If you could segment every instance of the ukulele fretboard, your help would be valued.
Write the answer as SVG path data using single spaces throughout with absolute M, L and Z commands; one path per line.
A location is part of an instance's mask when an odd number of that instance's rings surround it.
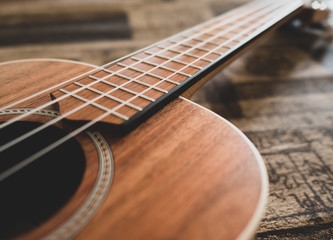
M 99 68 L 94 72 L 75 82 L 52 93 L 53 97 L 58 99 L 61 114 L 68 119 L 89 121 L 93 120 L 116 124 L 126 125 L 143 119 L 180 94 L 218 66 L 222 64 L 226 59 L 302 6 L 303 1 L 274 1 L 266 0 L 252 2 L 215 18 L 207 22 L 192 28 L 116 61 Z

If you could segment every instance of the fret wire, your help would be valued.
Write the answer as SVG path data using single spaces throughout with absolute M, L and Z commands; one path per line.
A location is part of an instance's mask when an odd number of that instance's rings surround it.
M 196 46 L 183 43 L 182 44 L 178 44 L 180 45 L 191 48 L 196 49 L 207 52 L 211 51 L 210 50 L 205 48 L 199 47 Z M 170 41 L 169 42 L 176 44 L 178 43 L 171 41 Z M 216 54 L 218 54 L 217 52 Z
M 130 103 L 126 103 L 125 102 L 125 101 L 121 99 L 111 95 L 106 95 L 104 96 L 110 99 L 118 102 L 121 103 L 125 103 L 125 104 L 127 106 L 139 111 L 144 110 L 140 107 Z M 105 93 L 94 88 L 88 87 L 86 88 L 89 89 L 89 90 L 102 95 L 103 94 Z M 85 85 L 78 82 L 73 83 L 81 87 L 84 87 Z
M 230 33 L 238 34 L 238 32 L 234 29 L 235 30 L 231 30 Z M 241 27 L 241 26 L 240 25 L 240 27 Z
M 199 42 L 203 42 L 204 40 L 196 38 L 196 37 L 190 39 L 192 40 L 199 41 Z M 218 45 L 217 43 L 216 45 Z
M 216 35 L 214 34 L 212 34 L 208 32 L 204 33 L 205 35 L 214 36 Z M 213 29 L 214 30 L 217 28 Z
M 203 51 L 207 51 L 208 52 L 212 50 L 205 48 L 201 47 L 197 47 L 197 45 L 193 45 L 184 43 L 180 44 L 186 47 L 195 48 L 196 48 Z M 206 43 L 211 45 L 220 46 L 220 44 L 211 42 L 207 41 L 209 42 L 206 42 Z M 174 43 L 176 43 L 175 41 Z M 200 42 L 199 44 L 201 44 Z
M 165 56 L 159 55 L 154 55 L 157 57 L 162 58 L 166 60 L 171 60 L 177 63 L 184 64 L 182 65 L 187 65 L 187 63 L 183 61 L 175 59 L 170 58 Z M 191 67 L 196 68 L 200 70 L 203 69 L 202 67 L 192 64 Z M 152 55 L 154 54 L 148 51 L 143 52 L 150 55 Z
M 178 70 L 172 69 L 170 68 L 165 66 L 150 62 L 146 60 L 143 62 L 146 63 L 150 65 L 157 66 L 166 70 L 173 72 L 173 73 L 177 71 Z M 191 77 L 192 75 L 186 73 L 180 72 L 178 73 L 187 77 Z M 139 59 L 140 58 L 132 57 L 131 58 L 131 59 L 136 60 L 138 61 Z M 177 85 L 179 84 L 177 81 Z
M 102 78 L 98 78 L 92 75 L 88 76 L 98 82 L 100 82 L 99 81 L 116 88 L 113 90 L 120 89 L 134 95 L 137 95 L 138 93 L 134 91 L 124 87 L 124 85 L 128 84 L 132 79 L 126 76 L 112 71 L 108 69 L 101 69 L 104 71 L 109 73 L 111 74 Z M 128 81 L 126 82 L 120 85 L 119 85 L 106 81 L 105 78 L 107 78 L 114 75 L 115 75 L 130 81 Z M 156 100 L 154 99 L 144 95 L 142 95 L 141 98 L 143 98 L 152 102 L 153 102 Z M 88 86 L 87 84 L 86 86 Z
M 210 41 L 200 40 L 201 43 L 199 44 L 204 44 L 206 43 L 217 46 L 221 46 L 221 44 Z M 223 36 L 219 36 L 212 39 L 214 40 L 220 38 L 225 39 L 226 42 L 228 40 L 228 38 L 224 38 Z M 198 40 L 200 39 L 195 39 L 197 38 L 193 39 L 194 40 L 200 41 Z M 238 42 L 240 42 L 239 40 Z
M 193 32 L 198 33 L 202 33 L 200 30 L 196 29 L 194 29 Z
M 139 96 L 139 93 L 124 87 L 121 85 L 118 85 L 107 81 L 103 79 L 98 78 L 92 75 L 89 76 L 89 77 L 99 82 L 102 82 L 115 88 L 114 90 L 119 89 L 137 96 L 138 94 Z M 153 102 L 156 100 L 154 99 L 144 95 L 141 95 L 140 97 L 150 101 Z M 125 84 L 122 84 L 124 85 L 128 83 L 127 81 Z
M 205 40 L 200 39 L 196 38 L 191 38 L 191 40 L 193 40 L 201 42 L 201 43 L 205 41 Z M 217 46 L 221 45 L 219 44 L 210 42 L 208 42 Z
M 85 102 L 90 104 L 99 109 L 114 115 L 124 120 L 128 120 L 129 118 L 126 116 L 115 111 L 105 107 L 97 103 L 82 97 L 78 95 L 72 93 L 63 89 L 59 89 L 59 91 L 60 91 L 78 99 Z
M 164 69 L 174 73 L 178 71 L 175 69 L 170 68 L 159 64 L 153 63 L 149 61 L 145 60 L 144 63 L 146 63 L 150 65 Z M 192 75 L 185 73 L 181 72 L 177 72 L 180 74 L 188 77 L 191 77 Z M 177 85 L 179 84 L 177 81 Z M 138 58 L 135 59 L 139 60 Z M 134 57 L 131 58 L 134 59 Z
M 213 35 L 211 35 L 215 37 L 213 37 L 208 40 L 202 40 L 200 44 L 198 45 L 202 45 L 207 43 L 210 44 L 220 47 L 223 47 L 231 49 L 233 47 L 227 47 L 225 41 L 223 44 L 219 44 L 211 42 L 210 43 L 210 39 L 214 38 L 213 39 L 219 38 L 222 36 Z M 193 49 L 197 49 L 211 53 L 221 55 L 219 56 L 223 55 L 223 54 L 216 52 L 215 52 L 211 50 L 200 47 L 195 46 L 187 44 L 182 43 L 178 45 L 183 45 L 187 47 L 189 47 Z M 239 40 L 238 42 L 233 36 L 232 41 L 236 41 L 239 43 L 241 42 Z M 227 44 L 231 42 L 231 41 L 228 41 L 229 39 L 225 38 L 228 43 Z M 203 60 L 209 61 L 209 59 L 207 59 L 203 58 Z M 169 42 L 171 42 L 173 43 L 172 41 Z M 215 47 L 214 49 L 216 49 Z
M 173 84 L 177 85 L 180 84 L 176 82 L 164 77 L 158 75 L 150 72 L 147 72 L 145 71 L 131 66 L 130 69 L 143 73 L 162 80 L 165 81 L 169 82 Z M 169 91 L 164 90 L 152 85 L 145 83 L 149 87 L 157 88 L 155 89 L 166 93 Z M 128 65 L 126 65 L 121 63 L 118 63 L 119 65 L 124 67 Z M 158 68 L 155 68 L 157 67 L 153 68 L 153 70 Z
M 110 73 L 110 77 L 112 77 L 114 75 L 129 81 L 133 80 L 132 79 L 132 78 L 122 74 L 119 72 L 115 72 L 108 69 L 103 70 L 105 71 L 109 73 Z
M 180 54 L 180 55 L 184 55 L 195 58 L 198 60 L 200 57 L 201 56 L 194 55 L 186 52 L 182 52 L 177 50 L 171 49 L 167 50 L 170 51 Z M 213 62 L 214 60 L 202 58 L 202 60 L 209 61 L 209 62 Z M 165 49 L 165 48 L 158 46 L 157 46 L 158 48 Z M 191 50 L 195 50 L 193 49 L 188 49 Z
M 131 80 L 147 87 L 149 87 L 164 93 L 168 93 L 169 92 L 165 90 L 155 86 L 151 85 L 147 83 L 145 83 L 136 79 Z M 132 66 L 131 66 L 127 69 L 130 69 L 138 72 L 145 73 L 147 72 L 144 71 L 139 69 Z M 151 73 L 145 75 L 149 75 L 160 78 L 163 78 L 159 76 Z M 117 63 L 118 65 L 123 67 L 127 67 L 127 65 L 121 63 Z
M 199 47 L 192 45 L 186 44 L 182 43 L 184 44 L 180 44 L 180 45 L 191 48 L 196 49 L 203 51 L 208 52 L 219 55 L 221 56 L 222 54 L 217 52 L 213 52 L 210 50 L 205 48 Z M 214 44 L 212 45 L 221 46 L 218 44 Z M 230 47 L 224 46 L 225 47 L 230 49 Z M 206 43 L 210 44 L 212 43 L 208 42 Z M 175 41 L 174 43 L 176 43 Z M 203 60 L 205 60 L 204 58 Z
M 133 78 L 127 76 L 123 74 L 122 74 L 119 72 L 112 71 L 108 69 L 103 70 L 107 72 L 111 74 L 109 75 L 112 76 L 114 75 L 127 80 L 130 81 L 132 81 Z M 118 65 L 120 64 L 118 63 L 117 63 Z
M 152 85 L 143 82 L 134 78 L 129 77 L 119 73 L 120 72 L 114 72 L 110 70 L 107 71 L 114 74 L 112 75 L 117 75 L 128 80 L 130 81 L 128 82 L 135 82 L 141 85 L 143 85 L 147 87 L 149 87 Z M 127 68 L 127 65 L 125 65 L 121 63 L 117 63 L 117 65 L 124 67 L 126 67 L 126 69 L 131 69 L 137 71 L 139 70 L 135 69 L 134 68 L 134 67 Z M 157 87 L 154 88 L 154 89 L 164 93 L 166 93 L 168 92 L 164 90 Z

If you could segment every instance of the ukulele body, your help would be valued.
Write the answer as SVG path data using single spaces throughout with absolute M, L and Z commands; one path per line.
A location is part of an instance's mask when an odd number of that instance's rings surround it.
M 263 212 L 268 187 L 266 171 L 259 153 L 245 136 L 227 121 L 206 109 L 197 105 L 186 99 L 179 97 L 127 135 L 120 137 L 115 137 L 106 125 L 97 129 L 89 129 L 75 138 L 81 147 L 84 157 L 84 165 L 80 182 L 75 190 L 57 210 L 38 224 L 14 237 L 28 239 L 48 238 L 53 239 L 67 238 L 88 239 L 246 239 L 253 235 Z M 0 64 L 0 107 L 5 106 L 93 69 L 93 66 L 75 62 L 46 59 L 30 61 L 17 61 Z M 51 101 L 50 94 L 54 89 L 0 112 L 0 121 L 5 122 L 29 111 L 34 113 L 20 121 L 36 122 L 44 124 L 58 116 L 57 110 L 52 106 L 33 112 L 35 107 Z M 54 124 L 58 129 L 70 130 L 72 122 L 68 121 L 61 121 Z M 22 206 L 25 200 L 20 199 Z M 61 173 L 57 174 L 61 178 Z

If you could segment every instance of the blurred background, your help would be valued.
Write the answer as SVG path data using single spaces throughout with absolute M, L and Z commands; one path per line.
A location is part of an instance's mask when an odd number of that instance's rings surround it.
M 63 58 L 82 61 L 97 65 L 101 65 L 132 52 L 201 22 L 241 4 L 247 0 L 228 1 L 210 0 L 198 0 L 194 2 L 189 0 L 70 0 L 32 0 L 0 0 L 0 61 L 5 61 L 26 58 Z
M 269 174 L 270 190 L 266 212 L 258 228 L 257 239 L 333 239 L 333 233 L 333 56 L 332 31 L 330 25 L 296 26 L 289 23 L 267 38 L 220 73 L 199 90 L 191 99 L 226 118 L 242 130 L 253 142 L 263 157 Z M 97 65 L 102 65 L 192 26 L 202 22 L 248 1 L 245 0 L 105 0 L 0 0 L 0 62 L 31 58 L 57 58 L 75 60 Z M 330 0 L 327 5 L 333 5 Z

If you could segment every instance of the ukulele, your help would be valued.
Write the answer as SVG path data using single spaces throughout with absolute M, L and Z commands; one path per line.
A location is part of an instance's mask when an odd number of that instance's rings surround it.
M 253 236 L 264 209 L 268 188 L 267 174 L 261 157 L 251 142 L 231 123 L 212 112 L 186 99 L 205 82 L 256 42 L 264 35 L 305 10 L 303 1 L 278 1 L 264 0 L 249 3 L 148 47 L 100 67 L 78 62 L 58 60 L 28 60 L 0 63 L 0 129 L 1 133 L 0 152 L 0 239 L 14 238 L 20 239 L 246 239 Z

